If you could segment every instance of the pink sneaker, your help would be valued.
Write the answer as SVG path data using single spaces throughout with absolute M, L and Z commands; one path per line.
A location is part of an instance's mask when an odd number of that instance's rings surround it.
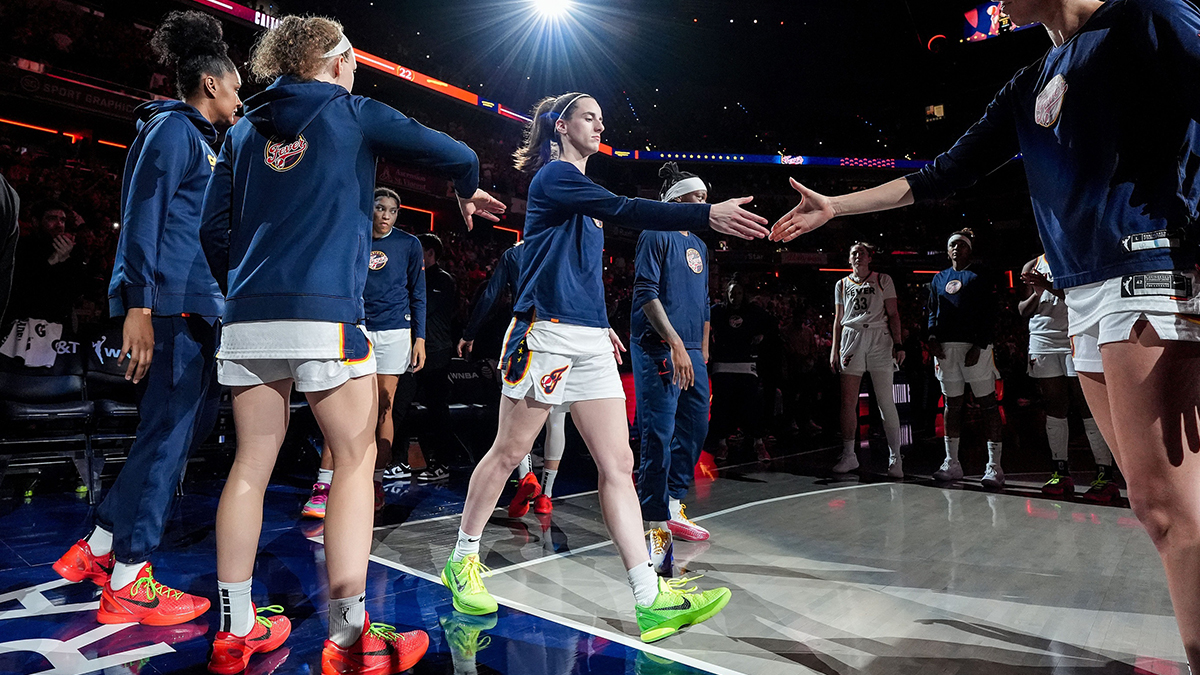
M 310 498 L 304 506 L 301 515 L 303 517 L 323 519 L 325 515 L 327 502 L 330 488 L 330 484 L 317 482 L 319 483 L 314 484 Z
M 710 533 L 705 529 L 686 517 L 685 510 L 685 506 L 681 504 L 679 514 L 675 515 L 667 522 L 668 528 L 674 537 L 686 541 L 704 541 L 710 538 Z

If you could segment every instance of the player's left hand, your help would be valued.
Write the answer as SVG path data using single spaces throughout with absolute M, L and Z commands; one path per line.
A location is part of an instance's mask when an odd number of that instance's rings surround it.
M 506 212 L 506 206 L 486 192 L 481 189 L 477 189 L 470 199 L 458 197 L 458 201 L 461 213 L 469 231 L 473 229 L 473 216 L 477 215 L 485 219 L 495 222 L 499 222 L 498 214 Z
M 619 365 L 623 365 L 623 360 L 621 356 L 621 352 L 627 352 L 626 348 L 615 331 L 611 327 L 609 330 L 609 336 L 613 346 L 615 359 Z
M 902 348 L 894 351 L 894 359 L 897 366 L 899 367 L 903 366 L 906 356 L 905 352 Z
M 975 366 L 978 362 L 982 351 L 976 346 L 972 346 L 965 354 L 964 365 L 967 367 Z

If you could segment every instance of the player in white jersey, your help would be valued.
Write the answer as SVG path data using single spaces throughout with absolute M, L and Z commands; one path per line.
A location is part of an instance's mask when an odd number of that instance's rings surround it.
M 849 260 L 853 270 L 850 275 L 838 281 L 835 287 L 835 318 L 830 363 L 834 371 L 841 373 L 841 423 L 843 443 L 842 457 L 832 470 L 836 473 L 847 473 L 858 468 L 859 464 L 855 451 L 858 402 L 863 374 L 869 371 L 883 422 L 889 449 L 888 477 L 904 478 L 900 450 L 900 426 L 893 394 L 893 372 L 904 360 L 895 286 L 890 276 L 869 270 L 873 248 L 864 242 L 856 242 L 850 249 Z
M 1047 437 L 1056 470 L 1041 489 L 1045 494 L 1055 496 L 1074 495 L 1074 482 L 1069 472 L 1068 459 L 1069 426 L 1067 416 L 1072 405 L 1080 414 L 1097 467 L 1097 474 L 1084 498 L 1099 503 L 1110 503 L 1119 497 L 1119 490 L 1114 481 L 1113 455 L 1090 412 L 1074 364 L 1071 340 L 1068 336 L 1068 314 L 1063 290 L 1053 288 L 1053 275 L 1044 255 L 1027 263 L 1021 272 L 1027 295 L 1018 305 L 1020 314 L 1029 319 L 1029 376 L 1036 380 L 1045 406 Z M 1081 340 L 1094 339 L 1080 336 Z

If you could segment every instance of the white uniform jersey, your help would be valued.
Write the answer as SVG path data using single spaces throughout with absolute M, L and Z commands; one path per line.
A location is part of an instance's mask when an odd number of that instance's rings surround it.
M 1070 353 L 1071 347 L 1068 331 L 1068 311 L 1064 299 L 1057 297 L 1048 290 L 1043 290 L 1035 314 L 1029 320 L 1029 355 L 1063 353 Z M 1034 269 L 1053 281 L 1053 276 L 1044 255 L 1039 257 Z
M 835 304 L 842 306 L 842 327 L 858 330 L 888 329 L 888 324 L 884 301 L 898 297 L 893 282 L 889 275 L 871 272 L 866 279 L 858 281 L 851 275 L 838 281 L 835 288 Z

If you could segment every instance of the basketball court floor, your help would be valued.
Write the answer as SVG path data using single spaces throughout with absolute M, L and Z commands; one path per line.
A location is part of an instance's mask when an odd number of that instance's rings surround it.
M 623 567 L 600 519 L 596 492 L 564 484 L 551 517 L 530 514 L 516 521 L 497 510 L 482 540 L 482 557 L 493 573 L 486 583 L 502 605 L 496 617 L 480 618 L 456 614 L 436 576 L 454 543 L 466 476 L 458 476 L 447 486 L 391 485 L 388 506 L 378 515 L 368 587 L 368 610 L 374 620 L 429 631 L 432 645 L 415 673 L 562 675 L 582 673 L 852 674 L 1187 673 L 1161 566 L 1146 534 L 1128 509 L 1041 498 L 1039 476 L 1013 476 L 1005 493 L 987 493 L 970 479 L 947 489 L 918 476 L 896 484 L 871 473 L 835 480 L 825 470 L 837 451 L 809 451 L 773 462 L 702 470 L 688 514 L 713 532 L 709 543 L 675 543 L 677 573 L 698 576 L 703 587 L 729 586 L 734 598 L 717 618 L 650 646 L 639 642 Z M 202 673 L 217 615 L 214 610 L 197 622 L 176 627 L 102 626 L 93 620 L 98 589 L 59 580 L 49 564 L 89 528 L 87 503 L 62 494 L 0 503 L 0 673 Z M 320 667 L 325 601 L 320 522 L 296 519 L 307 491 L 297 482 L 271 488 L 254 588 L 257 603 L 284 605 L 296 628 L 285 649 L 252 660 L 250 674 L 311 673 Z M 199 480 L 181 500 L 155 564 L 163 583 L 210 596 L 215 586 L 212 520 L 220 483 Z

